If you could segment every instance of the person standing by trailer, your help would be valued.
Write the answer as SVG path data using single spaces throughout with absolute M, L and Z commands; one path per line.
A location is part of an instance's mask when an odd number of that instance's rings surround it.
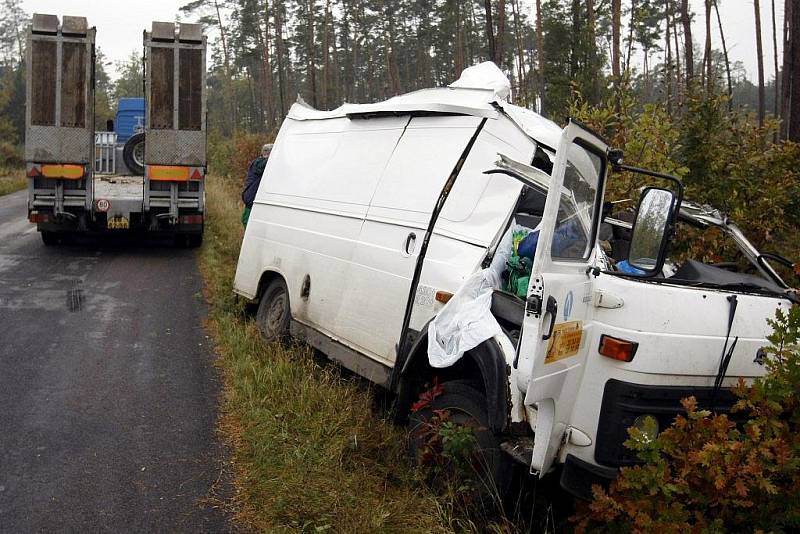
M 265 167 L 273 146 L 272 144 L 266 144 L 262 146 L 261 155 L 254 160 L 249 165 L 241 197 L 245 206 L 241 218 L 242 224 L 246 227 L 248 222 L 253 203 L 255 199 Z

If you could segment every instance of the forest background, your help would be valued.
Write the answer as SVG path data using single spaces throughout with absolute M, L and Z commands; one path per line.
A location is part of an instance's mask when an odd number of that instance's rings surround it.
M 372 401 L 359 388 L 324 371 L 296 367 L 297 358 L 281 353 L 268 360 L 253 328 L 231 302 L 230 279 L 242 234 L 237 217 L 238 189 L 248 163 L 273 136 L 297 96 L 319 109 L 332 109 L 345 102 L 368 103 L 420 88 L 448 85 L 467 67 L 482 61 L 493 60 L 511 80 L 513 102 L 536 110 L 560 125 L 573 116 L 605 135 L 612 146 L 624 149 L 627 163 L 680 176 L 691 199 L 715 205 L 737 221 L 759 249 L 800 260 L 800 144 L 800 0 L 786 0 L 778 14 L 775 0 L 703 0 L 703 13 L 694 13 L 688 0 L 533 0 L 534 10 L 523 9 L 519 0 L 194 0 L 182 6 L 181 20 L 203 22 L 212 38 L 208 82 L 210 190 L 213 238 L 203 248 L 203 268 L 210 277 L 211 324 L 229 381 L 228 409 L 237 423 L 233 431 L 243 506 L 250 523 L 260 525 L 290 524 L 311 517 L 336 530 L 351 530 L 380 511 L 383 523 L 431 517 L 403 482 L 385 500 L 382 492 L 355 491 L 364 487 L 385 489 L 387 480 L 396 478 L 398 453 L 386 454 L 385 445 L 397 441 L 396 431 L 374 419 L 366 408 Z M 19 0 L 0 0 L 0 176 L 23 166 L 25 100 L 25 31 L 30 18 Z M 374 442 L 356 456 L 367 468 L 337 470 L 337 477 L 316 477 L 324 489 L 306 487 L 306 472 L 323 472 L 341 452 L 335 440 L 296 440 L 317 453 L 319 464 L 301 462 L 270 432 L 242 432 L 259 422 L 274 426 L 279 419 L 263 407 L 269 397 L 269 409 L 294 413 L 303 423 L 341 418 L 341 441 L 348 443 L 354 427 Z M 597 502 L 591 517 L 631 524 L 624 511 L 655 522 L 663 508 L 686 501 L 683 493 L 657 494 L 666 464 L 659 448 L 652 479 L 623 478 L 619 492 Z M 99 47 L 96 62 L 96 124 L 99 130 L 113 117 L 119 97 L 142 96 L 141 55 L 111 65 Z M 734 2 L 756 29 L 752 49 L 759 66 L 755 80 L 748 77 L 742 64 L 730 60 L 724 20 L 717 8 Z M 772 517 L 788 517 L 773 510 L 797 510 L 800 436 L 794 425 L 785 434 L 794 438 L 789 476 L 784 467 L 753 478 L 753 487 L 765 487 L 792 498 L 792 508 L 767 490 L 764 500 Z M 678 242 L 679 251 L 712 264 L 734 252 L 719 234 L 706 232 Z M 729 497 L 711 471 L 695 464 L 691 472 L 703 480 L 690 485 L 696 495 Z M 614 176 L 609 185 L 611 199 L 635 199 L 639 182 L 624 174 Z M 304 411 L 283 386 L 301 384 L 320 399 Z M 764 525 L 737 492 L 730 505 L 752 520 L 748 527 Z M 799 371 L 785 390 L 792 421 L 800 421 L 795 400 Z M 702 501 L 685 514 L 718 515 L 718 504 Z M 282 495 L 301 495 L 299 509 L 269 500 Z M 796 347 L 800 312 L 794 312 L 791 342 Z M 724 434 L 694 445 L 725 442 L 731 432 L 723 425 Z M 332 404 L 328 399 L 346 394 L 359 402 Z M 368 494 L 384 500 L 366 506 L 361 500 Z M 684 530 L 692 521 L 660 523 Z M 762 21 L 761 3 L 768 3 L 771 16 Z M 646 494 L 640 499 L 627 481 L 632 481 Z M 251 385 L 257 368 L 263 390 Z M 744 523 L 720 523 L 735 532 Z M 331 517 L 331 499 L 342 507 Z M 437 504 L 441 515 L 448 516 L 447 505 Z M 776 75 L 766 79 L 764 64 Z M 352 410 L 331 412 L 343 404 Z M 705 440 L 709 433 L 691 432 Z

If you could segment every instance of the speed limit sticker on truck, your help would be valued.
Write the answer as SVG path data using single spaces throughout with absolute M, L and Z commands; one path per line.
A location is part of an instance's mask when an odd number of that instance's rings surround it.
M 552 336 L 549 341 L 544 362 L 546 364 L 552 363 L 575 355 L 579 352 L 582 340 L 583 329 L 582 325 L 582 321 L 571 321 L 555 325 Z
M 107 212 L 110 208 L 110 201 L 106 199 L 98 199 L 96 202 L 96 209 L 101 212 Z

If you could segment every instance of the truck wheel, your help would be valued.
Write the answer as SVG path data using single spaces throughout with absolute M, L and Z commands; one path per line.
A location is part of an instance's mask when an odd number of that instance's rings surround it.
M 261 298 L 256 316 L 256 321 L 260 332 L 264 340 L 268 342 L 282 342 L 288 340 L 289 334 L 290 309 L 288 288 L 282 279 L 278 278 L 269 283 Z
M 457 473 L 457 468 L 444 458 L 438 460 L 449 464 L 444 467 L 450 476 L 465 476 L 475 478 L 471 497 L 487 509 L 501 506 L 504 499 L 509 491 L 513 473 L 513 465 L 511 459 L 501 450 L 499 437 L 489 428 L 486 397 L 467 380 L 453 380 L 442 384 L 442 393 L 416 412 L 410 413 L 409 418 L 410 448 L 415 460 L 420 461 L 419 456 L 438 438 L 431 433 L 437 431 L 435 417 L 442 411 L 446 412 L 447 421 L 457 425 L 471 427 L 475 439 L 470 472 Z
M 42 231 L 41 234 L 42 241 L 45 246 L 53 246 L 59 244 L 59 237 L 57 233 L 48 231 Z
M 144 175 L 144 160 L 145 138 L 144 133 L 137 133 L 129 138 L 123 148 L 123 160 L 128 169 L 135 175 Z
M 186 235 L 186 243 L 188 248 L 198 248 L 202 245 L 203 241 L 203 233 L 194 233 Z

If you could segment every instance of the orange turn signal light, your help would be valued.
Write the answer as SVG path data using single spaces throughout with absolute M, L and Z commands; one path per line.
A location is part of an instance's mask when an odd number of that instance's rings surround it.
M 638 348 L 638 343 L 615 338 L 607 335 L 602 335 L 600 339 L 599 351 L 601 355 L 618 361 L 627 362 L 632 361 Z
M 453 293 L 445 291 L 437 291 L 435 295 L 435 300 L 439 302 L 447 304 L 446 303 L 453 297 Z

